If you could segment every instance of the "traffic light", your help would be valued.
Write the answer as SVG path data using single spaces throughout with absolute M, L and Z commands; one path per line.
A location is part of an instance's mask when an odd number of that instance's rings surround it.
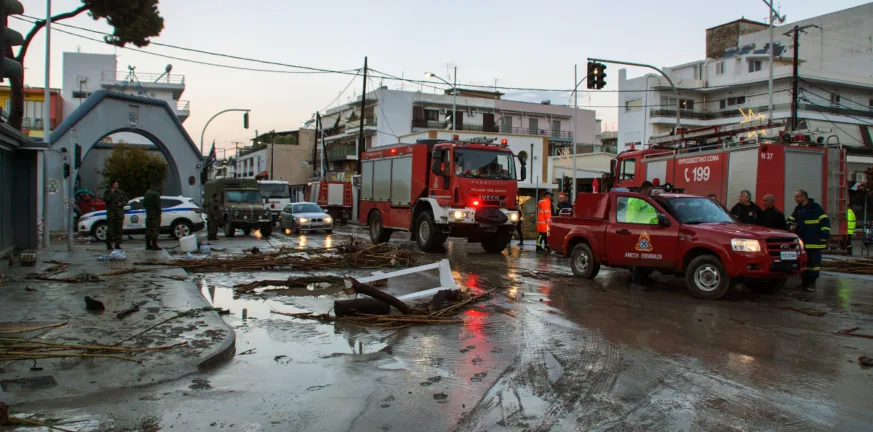
M 17 0 L 0 0 L 0 83 L 6 78 L 20 78 L 23 73 L 23 68 L 21 64 L 10 58 L 6 57 L 7 48 L 13 46 L 19 46 L 23 44 L 23 36 L 18 32 L 6 27 L 9 15 L 20 15 L 24 13 L 23 5 Z
M 569 196 L 572 192 L 572 179 L 568 176 L 564 176 L 563 178 L 563 182 L 562 189 L 563 193 Z
M 605 71 L 608 67 L 602 63 L 596 63 L 595 80 L 595 88 L 599 90 L 605 87 L 606 83 L 605 79 L 607 75 Z
M 249 127 L 249 113 L 247 112 L 245 112 L 243 118 L 243 125 L 245 129 L 248 129 Z
M 81 166 L 82 160 L 82 149 L 81 145 L 77 144 L 75 144 L 74 151 L 74 168 L 78 170 Z
M 594 89 L 596 84 L 595 69 L 597 63 L 589 61 L 587 64 L 587 72 L 586 83 L 588 89 Z

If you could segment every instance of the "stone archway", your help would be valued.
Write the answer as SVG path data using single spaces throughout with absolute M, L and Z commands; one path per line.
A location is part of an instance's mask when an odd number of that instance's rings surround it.
M 200 174 L 203 157 L 167 102 L 158 100 L 99 90 L 93 94 L 52 132 L 48 157 L 48 178 L 59 183 L 63 181 L 63 149 L 68 149 L 69 156 L 72 161 L 74 145 L 81 145 L 83 158 L 102 138 L 116 133 L 129 132 L 143 136 L 153 143 L 167 160 L 170 174 L 164 193 L 187 196 L 199 201 L 201 191 Z M 58 192 L 49 196 L 49 216 L 48 225 L 50 230 L 64 230 L 64 205 L 62 188 L 58 188 Z M 77 172 L 71 167 L 71 177 L 75 179 Z

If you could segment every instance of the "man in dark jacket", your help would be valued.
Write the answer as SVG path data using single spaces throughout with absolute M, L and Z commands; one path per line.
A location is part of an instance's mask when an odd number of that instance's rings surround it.
M 738 203 L 731 209 L 731 214 L 736 218 L 739 223 L 748 224 L 756 224 L 758 220 L 758 217 L 761 212 L 761 208 L 752 201 L 751 193 L 747 190 L 744 190 L 740 192 Z
M 150 188 L 145 194 L 143 200 L 143 205 L 146 212 L 146 250 L 162 250 L 157 244 L 161 223 L 162 213 L 159 186 L 157 182 L 153 182 Z
M 796 209 L 788 219 L 788 228 L 797 235 L 805 244 L 808 260 L 807 266 L 801 275 L 802 283 L 795 288 L 813 292 L 818 278 L 822 259 L 822 252 L 825 248 L 830 235 L 830 224 L 829 219 L 821 206 L 808 197 L 808 193 L 802 189 L 795 192 Z
M 783 230 L 787 229 L 785 217 L 783 213 L 779 209 L 775 207 L 775 196 L 768 194 L 762 198 L 763 208 L 758 218 L 757 225 L 775 229 Z

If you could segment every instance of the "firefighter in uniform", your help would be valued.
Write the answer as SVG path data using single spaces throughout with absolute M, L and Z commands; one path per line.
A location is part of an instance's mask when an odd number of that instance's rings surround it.
M 208 235 L 208 240 L 218 240 L 217 236 L 222 214 L 221 204 L 218 198 L 218 194 L 214 193 L 208 207 L 207 213 Z
M 808 197 L 807 191 L 801 189 L 796 191 L 795 196 L 796 208 L 787 221 L 788 228 L 797 235 L 804 242 L 808 258 L 807 268 L 801 274 L 801 284 L 795 288 L 815 292 L 816 281 L 819 275 L 822 258 L 822 252 L 826 247 L 827 241 L 830 236 L 830 222 L 828 217 L 821 206 Z
M 125 213 L 124 208 L 128 200 L 125 194 L 119 188 L 118 181 L 112 181 L 103 198 L 106 204 L 106 211 L 108 224 L 106 238 L 107 250 L 113 250 L 112 244 L 114 243 L 115 249 L 121 249 L 121 243 Z
M 630 199 L 625 212 L 625 219 L 627 223 L 647 225 L 657 225 L 658 221 L 657 212 L 654 208 L 645 201 L 641 199 Z M 645 291 L 651 289 L 649 285 L 654 281 L 651 278 L 652 269 L 638 266 L 632 267 L 632 288 Z M 640 187 L 639 194 L 646 196 L 651 196 L 654 187 L 652 183 L 648 181 L 644 181 Z
M 162 250 L 157 244 L 159 234 L 162 216 L 161 201 L 159 187 L 155 182 L 145 194 L 143 200 L 143 204 L 146 211 L 146 250 Z
M 852 241 L 853 243 L 854 232 L 856 228 L 856 216 L 852 208 L 850 206 L 847 210 L 847 230 L 848 228 L 847 236 L 845 244 L 845 250 L 847 255 L 852 256 L 853 254 L 853 248 Z
M 552 194 L 547 191 L 537 205 L 537 222 L 536 224 L 538 235 L 536 243 L 536 251 L 539 252 L 549 249 L 548 240 L 548 234 L 550 230 L 550 226 L 553 210 L 551 200 Z

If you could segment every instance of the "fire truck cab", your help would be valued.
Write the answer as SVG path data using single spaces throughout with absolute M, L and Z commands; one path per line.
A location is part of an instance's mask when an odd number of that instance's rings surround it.
M 362 154 L 361 193 L 359 207 L 359 222 L 368 225 L 372 242 L 387 242 L 393 231 L 411 231 L 413 240 L 417 242 L 420 249 L 427 252 L 440 250 L 447 237 L 465 237 L 471 242 L 479 242 L 488 253 L 500 253 L 508 244 L 513 226 L 520 218 L 515 199 L 518 192 L 515 158 L 503 139 L 499 144 L 492 140 L 481 139 L 467 141 L 419 140 L 414 144 L 403 144 L 371 150 Z M 521 160 L 521 181 L 526 177 L 526 167 Z
M 688 194 L 703 196 L 714 195 L 717 200 L 728 208 L 735 203 L 741 191 L 748 190 L 757 202 L 767 193 L 775 196 L 776 206 L 788 216 L 795 208 L 793 197 L 796 190 L 803 189 L 825 208 L 834 229 L 831 240 L 839 243 L 847 234 L 847 209 L 848 203 L 846 150 L 831 138 L 802 132 L 789 133 L 781 132 L 779 137 L 764 138 L 758 131 L 782 127 L 765 119 L 746 123 L 686 130 L 680 129 L 679 133 L 653 137 L 646 149 L 633 149 L 620 153 L 615 160 L 613 168 L 614 187 L 639 187 L 646 179 L 654 184 L 683 189 Z

